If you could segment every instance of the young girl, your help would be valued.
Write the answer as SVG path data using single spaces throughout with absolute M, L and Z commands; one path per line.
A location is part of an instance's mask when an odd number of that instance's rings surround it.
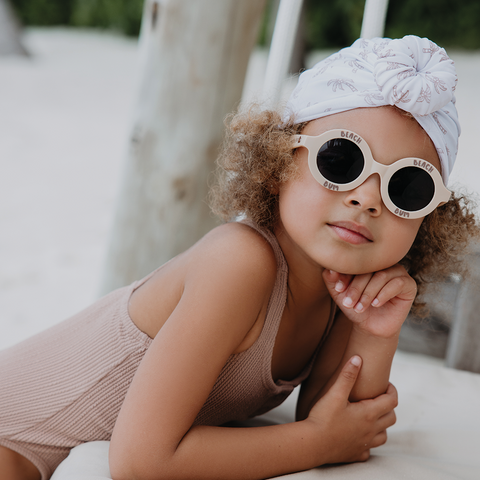
M 264 479 L 325 464 L 367 460 L 371 449 L 386 442 L 386 429 L 395 423 L 396 390 L 389 382 L 389 373 L 401 326 L 409 312 L 418 290 L 429 278 L 460 270 L 457 259 L 477 227 L 464 199 L 452 196 L 445 186 L 454 162 L 460 130 L 454 103 L 455 69 L 444 50 L 426 39 L 410 36 L 397 40 L 360 40 L 302 74 L 285 113 L 251 110 L 231 118 L 226 146 L 220 160 L 220 176 L 212 192 L 213 209 L 229 222 L 213 230 L 192 247 L 137 283 L 114 291 L 74 317 L 0 354 L 0 469 L 3 479 L 48 479 L 72 447 L 86 441 L 110 440 L 110 468 L 113 479 Z M 228 428 L 226 422 L 246 420 L 278 405 L 301 383 L 296 423 L 252 428 Z

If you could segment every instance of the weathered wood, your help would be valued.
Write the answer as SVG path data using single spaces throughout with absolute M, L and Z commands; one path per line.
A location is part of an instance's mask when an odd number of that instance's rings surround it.
M 446 363 L 448 367 L 480 373 L 480 247 L 473 252 L 467 258 L 470 274 L 467 280 L 461 283 L 459 293 L 455 307 L 455 313 L 453 318 L 452 327 L 447 348 Z
M 255 43 L 266 0 L 146 0 L 140 39 L 140 70 L 139 97 L 135 114 L 126 166 L 115 218 L 102 289 L 104 293 L 142 277 L 155 268 L 189 247 L 216 224 L 205 201 L 208 189 L 207 182 L 222 140 L 224 117 L 237 106 L 240 100 L 249 57 Z
M 464 279 L 445 281 L 437 284 L 426 294 L 425 299 L 430 309 L 430 315 L 424 320 L 409 316 L 403 327 L 400 335 L 399 346 L 401 350 L 428 355 L 445 359 L 446 366 L 453 368 L 480 373 L 480 246 L 475 246 L 466 259 L 469 266 L 469 275 Z
M 297 74 L 306 68 L 306 56 L 307 50 L 305 30 L 306 28 L 306 2 L 302 2 L 299 20 L 298 21 L 290 64 L 288 71 L 289 74 Z M 270 0 L 268 8 L 268 18 L 265 37 L 267 45 L 271 45 L 274 30 L 280 3 L 280 0 Z
M 292 56 L 292 52 L 297 34 L 297 29 L 303 2 L 303 0 L 282 0 L 279 5 L 275 26 L 270 47 L 266 71 L 263 88 L 262 99 L 265 106 L 272 107 L 276 107 L 281 97 L 282 84 L 288 72 Z
M 21 41 L 21 33 L 20 24 L 8 0 L 0 0 L 0 55 L 27 55 L 27 52 Z
M 366 0 L 365 5 L 360 37 L 370 39 L 376 37 L 383 37 L 388 6 L 388 0 Z

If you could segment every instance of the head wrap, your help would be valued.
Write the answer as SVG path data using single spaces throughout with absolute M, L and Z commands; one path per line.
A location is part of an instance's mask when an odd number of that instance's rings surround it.
M 374 38 L 370 40 L 359 39 L 350 46 L 327 58 L 301 74 L 298 83 L 291 96 L 287 105 L 286 115 L 294 114 L 295 124 L 358 108 L 394 105 L 412 114 L 433 141 L 441 163 L 443 180 L 446 184 L 457 154 L 460 131 L 454 96 L 457 79 L 454 63 L 447 55 L 445 50 L 428 39 L 410 35 L 399 39 Z

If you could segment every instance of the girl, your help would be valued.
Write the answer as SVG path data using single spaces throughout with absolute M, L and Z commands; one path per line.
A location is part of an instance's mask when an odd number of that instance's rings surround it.
M 64 323 L 0 354 L 0 470 L 4 479 L 47 479 L 73 446 L 91 440 L 110 440 L 110 468 L 113 479 L 263 479 L 324 464 L 367 460 L 371 449 L 386 442 L 386 429 L 395 422 L 396 390 L 387 380 L 399 333 L 418 291 L 429 277 L 459 270 L 456 259 L 478 227 L 463 198 L 456 198 L 445 188 L 456 155 L 459 129 L 454 102 L 455 70 L 445 51 L 428 40 L 411 36 L 398 40 L 360 40 L 302 74 L 283 117 L 274 112 L 250 110 L 231 119 L 226 146 L 220 160 L 220 176 L 211 196 L 214 209 L 227 223 L 213 230 L 195 245 L 142 280 L 111 293 Z M 228 428 L 227 422 L 244 420 L 276 407 L 302 382 L 295 423 L 255 428 Z

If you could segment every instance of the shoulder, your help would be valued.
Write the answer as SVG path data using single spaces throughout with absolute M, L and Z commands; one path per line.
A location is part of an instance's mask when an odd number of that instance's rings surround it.
M 203 239 L 211 244 L 215 243 L 217 247 L 222 244 L 227 248 L 237 248 L 241 252 L 243 251 L 254 254 L 262 252 L 264 254 L 271 252 L 272 258 L 274 258 L 272 247 L 266 238 L 257 230 L 243 223 L 235 222 L 224 224 L 211 230 Z
M 203 318 L 202 322 L 240 322 L 247 330 L 253 324 L 268 303 L 275 284 L 277 267 L 274 252 L 266 239 L 253 229 L 243 224 L 233 223 L 217 227 L 208 233 L 194 245 L 158 270 L 152 278 L 132 294 L 129 305 L 129 312 L 135 324 L 153 339 L 173 313 L 181 311 L 191 318 Z
M 184 331 L 196 332 L 191 345 L 192 349 L 198 344 L 208 345 L 219 354 L 219 365 L 223 366 L 229 355 L 236 352 L 240 345 L 244 345 L 246 337 L 251 338 L 255 325 L 262 323 L 275 284 L 277 267 L 274 253 L 268 241 L 250 227 L 239 224 L 226 224 L 214 229 L 188 250 L 179 256 L 176 269 L 182 270 L 182 292 L 164 325 L 170 325 L 168 331 L 175 331 L 180 335 L 169 340 L 173 345 L 180 338 L 182 342 L 186 341 Z M 159 330 L 160 338 L 165 337 L 164 326 Z M 160 298 L 161 294 L 157 288 L 156 293 Z
M 200 274 L 205 274 L 209 272 L 222 276 L 233 274 L 240 280 L 245 277 L 249 277 L 249 282 L 259 283 L 266 283 L 272 286 L 275 280 L 277 267 L 274 251 L 267 239 L 253 228 L 241 223 L 230 223 L 219 226 L 206 235 L 188 253 L 190 267 L 186 280 Z
M 216 321 L 229 324 L 235 330 L 234 324 L 238 324 L 238 328 L 244 333 L 263 318 L 275 284 L 277 268 L 274 252 L 267 240 L 260 234 L 248 226 L 236 223 L 222 225 L 211 231 L 186 254 L 185 260 L 187 264 L 183 294 L 180 303 L 194 305 L 200 310 L 205 310 L 210 321 Z

